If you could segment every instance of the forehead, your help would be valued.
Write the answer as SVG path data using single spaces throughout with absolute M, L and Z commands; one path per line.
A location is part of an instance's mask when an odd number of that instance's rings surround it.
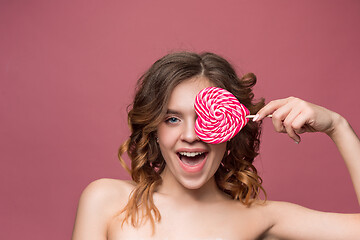
M 216 85 L 210 81 L 210 80 L 206 78 L 201 76 L 202 77 L 196 77 L 185 80 L 176 86 L 173 90 L 170 96 L 170 98 L 168 104 L 168 109 L 181 110 L 185 108 L 193 107 L 195 100 L 196 95 L 203 89 L 207 87 L 211 87 Z

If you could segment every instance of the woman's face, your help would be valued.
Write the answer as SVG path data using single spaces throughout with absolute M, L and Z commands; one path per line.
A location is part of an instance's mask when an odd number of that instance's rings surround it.
M 195 121 L 197 117 L 194 107 L 195 98 L 198 92 L 204 88 L 214 86 L 207 78 L 201 77 L 195 77 L 184 81 L 175 87 L 171 94 L 167 108 L 167 112 L 163 121 L 159 124 L 157 132 L 159 146 L 162 154 L 166 162 L 166 168 L 184 187 L 191 189 L 196 189 L 202 186 L 214 175 L 217 170 L 226 150 L 226 143 L 216 144 L 208 144 L 200 140 L 194 131 Z

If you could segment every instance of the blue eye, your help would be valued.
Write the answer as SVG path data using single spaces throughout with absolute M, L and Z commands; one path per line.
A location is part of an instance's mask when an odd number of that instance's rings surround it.
M 178 118 L 174 117 L 169 117 L 171 118 L 167 118 L 166 121 L 166 122 L 171 123 L 176 123 L 180 120 Z

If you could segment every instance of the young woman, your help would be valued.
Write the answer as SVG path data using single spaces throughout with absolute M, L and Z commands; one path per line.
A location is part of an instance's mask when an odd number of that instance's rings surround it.
M 338 114 L 324 108 L 293 97 L 272 101 L 264 107 L 264 101 L 254 102 L 251 88 L 255 85 L 256 79 L 253 74 L 247 74 L 239 79 L 232 67 L 226 60 L 212 53 L 197 54 L 186 52 L 168 54 L 156 62 L 139 80 L 136 96 L 129 114 L 129 124 L 132 132 L 130 138 L 120 147 L 119 154 L 122 165 L 129 170 L 133 181 L 125 181 L 110 179 L 100 179 L 90 184 L 84 191 L 80 199 L 73 235 L 73 240 L 109 239 L 113 240 L 126 239 L 195 239 L 199 240 L 272 239 L 360 239 L 360 214 L 342 214 L 318 212 L 293 204 L 283 202 L 263 201 L 258 198 L 262 182 L 252 163 L 258 152 L 261 121 L 270 113 L 276 131 L 287 133 L 295 142 L 300 142 L 299 134 L 306 132 L 322 132 L 328 135 L 336 144 L 348 168 L 360 203 L 360 141 L 346 120 Z M 195 97 L 200 90 L 211 86 L 219 87 L 229 91 L 256 116 L 230 141 L 218 144 L 208 144 L 200 140 L 193 129 L 197 116 L 194 109 Z M 131 169 L 127 168 L 121 156 L 126 151 L 131 159 Z

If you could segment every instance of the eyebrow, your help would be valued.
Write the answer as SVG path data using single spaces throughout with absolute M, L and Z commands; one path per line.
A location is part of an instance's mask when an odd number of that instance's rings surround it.
M 183 115 L 181 113 L 181 112 L 175 110 L 169 109 L 168 108 L 166 114 Z

